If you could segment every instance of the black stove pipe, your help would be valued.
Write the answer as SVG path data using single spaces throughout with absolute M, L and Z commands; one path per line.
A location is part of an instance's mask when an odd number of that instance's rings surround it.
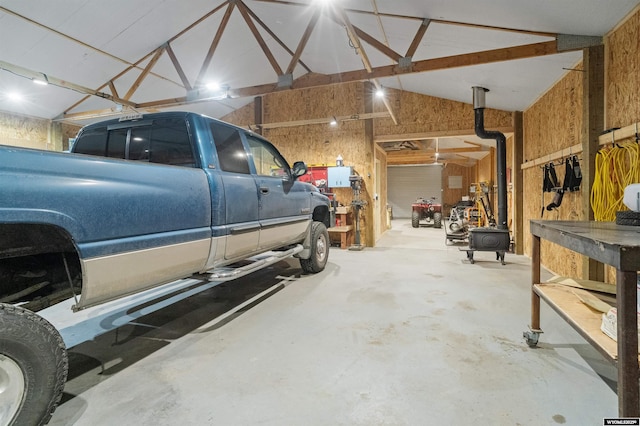
M 477 136 L 483 139 L 496 139 L 497 165 L 498 195 L 498 212 L 497 229 L 508 229 L 507 222 L 507 200 L 506 177 L 506 138 L 504 134 L 498 131 L 485 131 L 484 125 L 485 93 L 490 90 L 482 87 L 473 86 L 473 97 L 475 117 L 475 132 Z

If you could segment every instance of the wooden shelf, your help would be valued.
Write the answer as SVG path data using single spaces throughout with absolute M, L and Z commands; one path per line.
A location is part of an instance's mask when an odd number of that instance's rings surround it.
M 572 292 L 571 288 L 556 284 L 543 284 L 534 284 L 533 291 L 537 294 L 584 338 L 600 352 L 604 356 L 612 362 L 617 362 L 617 342 L 612 339 L 601 330 L 602 317 L 602 313 L 592 309 L 582 302 L 578 296 Z
M 332 227 L 328 229 L 329 235 L 332 241 L 340 242 L 340 248 L 345 249 L 354 244 L 354 226 L 352 223 L 352 219 L 351 206 L 347 206 L 345 207 L 339 207 L 336 216 L 336 221 L 341 225 Z

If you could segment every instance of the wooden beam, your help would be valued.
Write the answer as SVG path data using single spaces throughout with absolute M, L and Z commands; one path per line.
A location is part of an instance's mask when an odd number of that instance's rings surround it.
M 172 37 L 166 43 L 170 43 L 176 40 L 185 34 L 208 18 L 213 15 L 230 2 L 225 0 L 211 11 L 202 16 L 194 22 Z
M 523 163 L 524 155 L 524 141 L 523 112 L 517 111 L 512 114 L 512 119 L 514 130 L 512 142 L 512 157 L 510 162 L 513 166 L 511 172 L 512 189 L 511 200 L 513 221 L 512 234 L 514 237 L 515 253 L 520 255 L 524 254 L 524 237 L 525 233 L 524 206 L 524 188 L 523 171 L 519 166 Z
M 196 79 L 195 86 L 198 87 L 202 85 L 202 81 L 207 71 L 213 56 L 216 50 L 218 45 L 227 25 L 235 4 L 232 2 L 228 4 L 228 5 L 224 15 L 213 39 L 208 52 L 204 60 L 197 78 Z
M 367 33 L 355 26 L 352 26 L 357 36 L 364 41 L 384 54 L 397 63 L 401 59 L 401 55 L 396 52 L 390 48 Z
M 382 100 L 385 107 L 389 113 L 389 114 L 395 125 L 397 125 L 398 121 L 396 116 L 393 110 L 388 98 L 385 96 L 383 96 Z M 376 88 L 376 90 L 382 90 L 382 86 L 380 84 L 377 80 L 378 79 L 373 79 L 372 82 Z
M 296 50 L 286 71 L 286 74 L 292 74 L 295 68 L 296 63 L 298 62 L 318 20 L 320 15 L 321 9 L 317 8 L 312 16 L 310 21 L 307 26 L 299 42 Z
M 556 37 L 557 33 L 546 32 L 504 27 L 476 24 L 472 23 L 438 19 L 431 19 L 432 22 L 443 24 L 464 26 L 476 28 L 512 32 L 523 34 L 550 37 Z M 368 15 L 376 15 L 386 17 L 411 20 L 424 20 L 424 17 L 376 12 L 365 10 L 349 8 L 345 9 L 346 12 Z M 271 3 L 291 6 L 308 7 L 308 3 L 300 3 L 282 0 L 253 0 L 267 3 Z
M 273 54 L 262 37 L 251 17 L 247 12 L 248 8 L 241 0 L 237 1 L 238 8 L 245 21 L 257 42 L 270 63 L 272 67 L 278 76 L 283 74 L 282 70 L 278 63 Z
M 448 159 L 436 158 L 435 151 L 431 152 L 403 150 L 404 151 L 390 151 L 386 152 L 387 156 L 387 165 L 394 165 L 419 164 L 431 164 L 437 161 L 438 163 L 447 164 L 451 163 L 465 165 L 463 164 L 474 163 L 478 160 L 471 158 L 464 158 Z
M 335 118 L 338 123 L 343 122 L 379 118 L 386 118 L 390 115 L 386 112 L 375 112 L 373 113 L 369 113 L 348 115 L 331 117 L 324 117 L 312 119 L 300 120 L 284 122 L 265 123 L 260 126 L 264 129 L 270 129 L 277 128 L 301 126 L 319 124 L 328 124 Z
M 177 58 L 174 52 L 169 43 L 167 43 L 165 47 L 168 55 L 172 62 L 185 88 L 188 91 L 192 90 L 192 87 Z
M 551 41 L 466 54 L 425 60 L 414 62 L 412 68 L 402 69 L 395 65 L 373 68 L 371 72 L 364 70 L 359 70 L 328 75 L 318 74 L 308 74 L 295 80 L 291 89 L 298 89 L 325 86 L 325 85 L 367 80 L 390 76 L 448 69 L 459 67 L 478 65 L 496 62 L 549 55 L 558 53 L 555 41 Z M 233 89 L 229 91 L 230 97 L 252 97 L 274 92 L 278 90 L 277 82 L 249 87 Z M 179 98 L 173 98 L 138 104 L 142 107 L 151 106 L 169 106 L 204 101 L 205 99 L 190 101 L 185 97 Z M 474 134 L 473 131 L 467 134 Z
M 117 90 L 112 80 L 111 79 L 108 83 L 109 90 L 110 90 L 112 95 L 117 98 L 119 97 Z
M 582 127 L 581 131 L 582 159 L 581 167 L 582 177 L 582 194 L 581 198 L 582 210 L 582 220 L 594 221 L 594 212 L 590 203 L 590 190 L 595 180 L 595 158 L 599 148 L 599 135 L 604 130 L 605 116 L 605 92 L 604 88 L 605 74 L 605 57 L 604 46 L 600 45 L 583 49 L 583 58 L 582 89 L 583 94 L 582 105 Z M 585 256 L 581 256 L 583 260 L 582 265 L 582 278 L 599 281 L 604 281 L 604 265 Z M 637 390 L 637 376 L 635 385 Z
M 140 74 L 129 90 L 124 97 L 125 100 L 130 100 L 131 97 L 139 87 L 144 80 L 160 58 L 163 53 L 164 53 L 165 47 L 163 46 L 156 50 L 154 55 L 142 72 Z
M 428 19 L 424 19 L 422 23 L 415 34 L 411 44 L 406 52 L 405 57 L 413 57 L 419 45 L 422 40 L 424 35 L 426 32 L 431 21 Z
M 368 80 L 374 78 L 378 78 L 422 72 L 451 69 L 453 68 L 485 64 L 504 61 L 537 57 L 559 53 L 556 46 L 556 41 L 544 42 L 459 55 L 429 59 L 413 62 L 411 67 L 401 68 L 396 65 L 384 66 L 373 68 L 371 72 L 364 70 L 358 70 L 328 75 L 316 74 L 308 74 L 294 81 L 293 88 L 306 88 L 341 83 Z M 240 96 L 254 96 L 263 93 L 266 85 L 234 90 Z
M 77 113 L 65 113 L 59 120 L 81 120 L 102 117 L 121 115 L 130 111 L 135 112 L 139 112 L 139 110 L 124 106 L 122 111 L 117 111 L 112 108 L 104 109 L 99 109 L 79 112 Z
M 374 140 L 376 143 L 391 142 L 399 142 L 409 140 L 421 140 L 432 139 L 438 137 L 456 137 L 475 136 L 475 129 L 461 129 L 459 130 L 435 131 L 416 133 L 380 135 L 376 136 Z M 499 127 L 490 129 L 492 131 L 499 131 L 505 134 L 514 132 L 512 127 Z
M 337 6 L 334 8 L 334 12 L 342 23 L 345 25 L 348 36 L 353 46 L 357 53 L 360 57 L 363 64 L 368 73 L 372 73 L 372 66 L 370 61 L 365 51 L 362 46 L 359 38 L 354 27 L 352 25 L 343 9 Z
M 248 12 L 254 20 L 256 22 L 288 53 L 293 56 L 294 52 L 269 28 L 251 9 L 247 9 Z M 311 70 L 303 61 L 299 60 L 298 62 L 307 72 L 311 72 Z
M 79 85 L 47 74 L 46 77 L 46 81 L 51 85 L 73 90 L 77 92 L 98 97 L 112 101 L 120 104 L 133 106 L 135 104 L 125 99 L 121 99 L 113 95 Z M 45 74 L 35 71 L 0 60 L 0 69 L 3 69 L 28 79 L 43 79 Z

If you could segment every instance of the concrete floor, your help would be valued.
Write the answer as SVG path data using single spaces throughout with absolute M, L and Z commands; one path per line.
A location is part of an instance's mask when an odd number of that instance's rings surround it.
M 505 266 L 496 261 L 494 252 L 476 252 L 476 264 L 470 264 L 456 246 L 445 246 L 443 229 L 411 228 L 409 221 L 396 219 L 377 247 L 357 252 L 333 248 L 325 272 L 301 277 L 298 261 L 291 260 L 231 283 L 203 289 L 190 280 L 167 290 L 71 315 L 52 308 L 46 315 L 61 329 L 70 349 L 70 375 L 62 402 L 54 415 L 50 425 L 433 425 L 600 425 L 605 417 L 617 417 L 616 370 L 543 303 L 540 347 L 530 350 L 521 338 L 530 318 L 530 263 L 528 258 L 507 253 Z M 249 300 L 258 294 L 259 304 Z

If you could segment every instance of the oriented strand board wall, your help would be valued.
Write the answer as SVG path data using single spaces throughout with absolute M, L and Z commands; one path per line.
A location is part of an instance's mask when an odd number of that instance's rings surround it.
M 468 167 L 450 163 L 445 166 L 443 170 L 442 180 L 443 184 L 443 204 L 444 214 L 448 217 L 451 207 L 461 201 L 462 196 L 471 196 L 469 189 L 471 184 L 475 181 L 475 167 Z M 457 176 L 462 178 L 462 188 L 449 188 L 449 178 L 452 176 Z
M 364 189 L 362 197 L 368 204 L 362 217 L 363 241 L 373 246 L 373 198 L 375 191 L 373 178 L 376 158 L 384 158 L 383 168 L 385 175 L 381 180 L 386 186 L 386 154 L 380 154 L 370 141 L 369 131 L 374 135 L 431 132 L 473 133 L 474 123 L 473 107 L 469 104 L 388 89 L 387 93 L 392 107 L 399 120 L 399 125 L 395 125 L 390 118 L 374 119 L 372 130 L 367 130 L 367 122 L 363 120 L 342 122 L 337 128 L 324 124 L 267 129 L 262 133 L 276 145 L 290 162 L 301 160 L 310 165 L 334 165 L 338 154 L 343 157 L 345 165 L 352 166 L 364 179 Z M 262 96 L 264 123 L 274 123 L 367 113 L 366 105 L 371 85 L 359 82 L 317 88 L 278 92 Z M 486 109 L 485 114 L 485 128 L 511 127 L 511 112 Z M 444 203 L 455 204 L 464 195 L 468 195 L 469 184 L 477 180 L 475 167 L 455 172 L 463 176 L 463 189 L 450 193 L 451 199 Z M 222 119 L 244 127 L 254 123 L 254 103 L 226 116 Z M 336 197 L 342 204 L 351 204 L 353 192 L 348 188 L 337 188 Z M 379 204 L 379 222 L 381 229 L 386 223 L 386 199 L 380 199 Z M 372 107 L 375 112 L 386 111 L 382 102 L 374 98 Z M 386 195 L 386 187 L 382 186 L 380 195 Z M 487 174 L 496 168 L 489 165 Z M 494 181 L 494 176 L 486 179 Z
M 232 112 L 221 118 L 221 120 L 230 123 L 234 124 L 241 127 L 247 127 L 255 124 L 255 102 L 252 101 L 248 104 Z
M 605 65 L 606 69 L 605 78 L 605 99 L 606 105 L 605 128 L 624 127 L 640 121 L 640 7 L 633 14 L 607 37 L 605 47 Z M 615 269 L 606 266 L 606 281 L 615 283 Z
M 59 151 L 68 149 L 68 138 L 74 138 L 81 127 L 70 124 L 53 122 L 49 120 L 9 113 L 0 112 L 0 144 L 46 150 L 52 150 Z
M 275 144 L 290 162 L 301 160 L 310 165 L 336 165 L 336 156 L 341 155 L 345 166 L 352 166 L 357 174 L 363 177 L 363 190 L 360 198 L 368 203 L 361 216 L 361 241 L 374 246 L 373 217 L 373 197 L 375 190 L 373 177 L 374 169 L 374 146 L 367 140 L 365 120 L 340 122 L 337 127 L 324 124 L 266 129 L 262 134 Z M 278 92 L 263 96 L 263 114 L 265 123 L 274 123 L 337 116 L 347 116 L 365 113 L 365 83 L 351 83 L 320 88 Z M 353 198 L 351 188 L 336 188 L 334 192 L 338 201 L 345 205 L 350 205 Z
M 390 118 L 376 119 L 375 136 L 381 135 L 443 131 L 441 132 L 467 130 L 473 133 L 474 125 L 474 111 L 471 104 L 459 102 L 409 92 L 387 89 L 384 89 L 391 105 L 400 123 L 396 126 Z M 499 127 L 510 127 L 512 123 L 511 112 L 489 109 L 485 109 L 485 128 L 489 130 Z M 385 111 L 382 101 L 375 101 L 375 111 Z M 472 91 L 469 90 L 469 101 L 472 102 Z
M 0 144 L 47 150 L 50 149 L 49 143 L 49 131 L 50 121 L 46 120 L 6 113 L 0 113 Z
M 524 128 L 524 160 L 533 160 L 540 157 L 580 143 L 582 122 L 582 72 L 570 71 L 523 114 Z M 531 255 L 531 238 L 529 223 L 530 219 L 540 219 L 543 206 L 550 204 L 553 199 L 553 193 L 542 194 L 542 183 L 544 172 L 540 167 L 532 167 L 523 170 L 524 234 L 524 249 L 526 255 Z M 543 265 L 557 274 L 576 277 L 581 277 L 582 261 L 581 256 L 571 251 L 543 241 L 541 252 Z M 581 197 L 589 195 L 589 188 L 582 187 L 581 191 L 565 193 L 562 205 L 556 210 L 550 211 L 544 210 L 543 219 L 562 220 L 582 220 Z M 558 180 L 562 182 L 564 175 L 564 165 L 557 160 L 556 165 Z M 578 64 L 575 68 L 580 69 L 582 65 Z
M 611 34 L 607 37 L 606 48 L 606 72 L 605 76 L 606 122 L 605 128 L 618 127 L 623 127 L 640 121 L 640 8 L 632 16 Z

